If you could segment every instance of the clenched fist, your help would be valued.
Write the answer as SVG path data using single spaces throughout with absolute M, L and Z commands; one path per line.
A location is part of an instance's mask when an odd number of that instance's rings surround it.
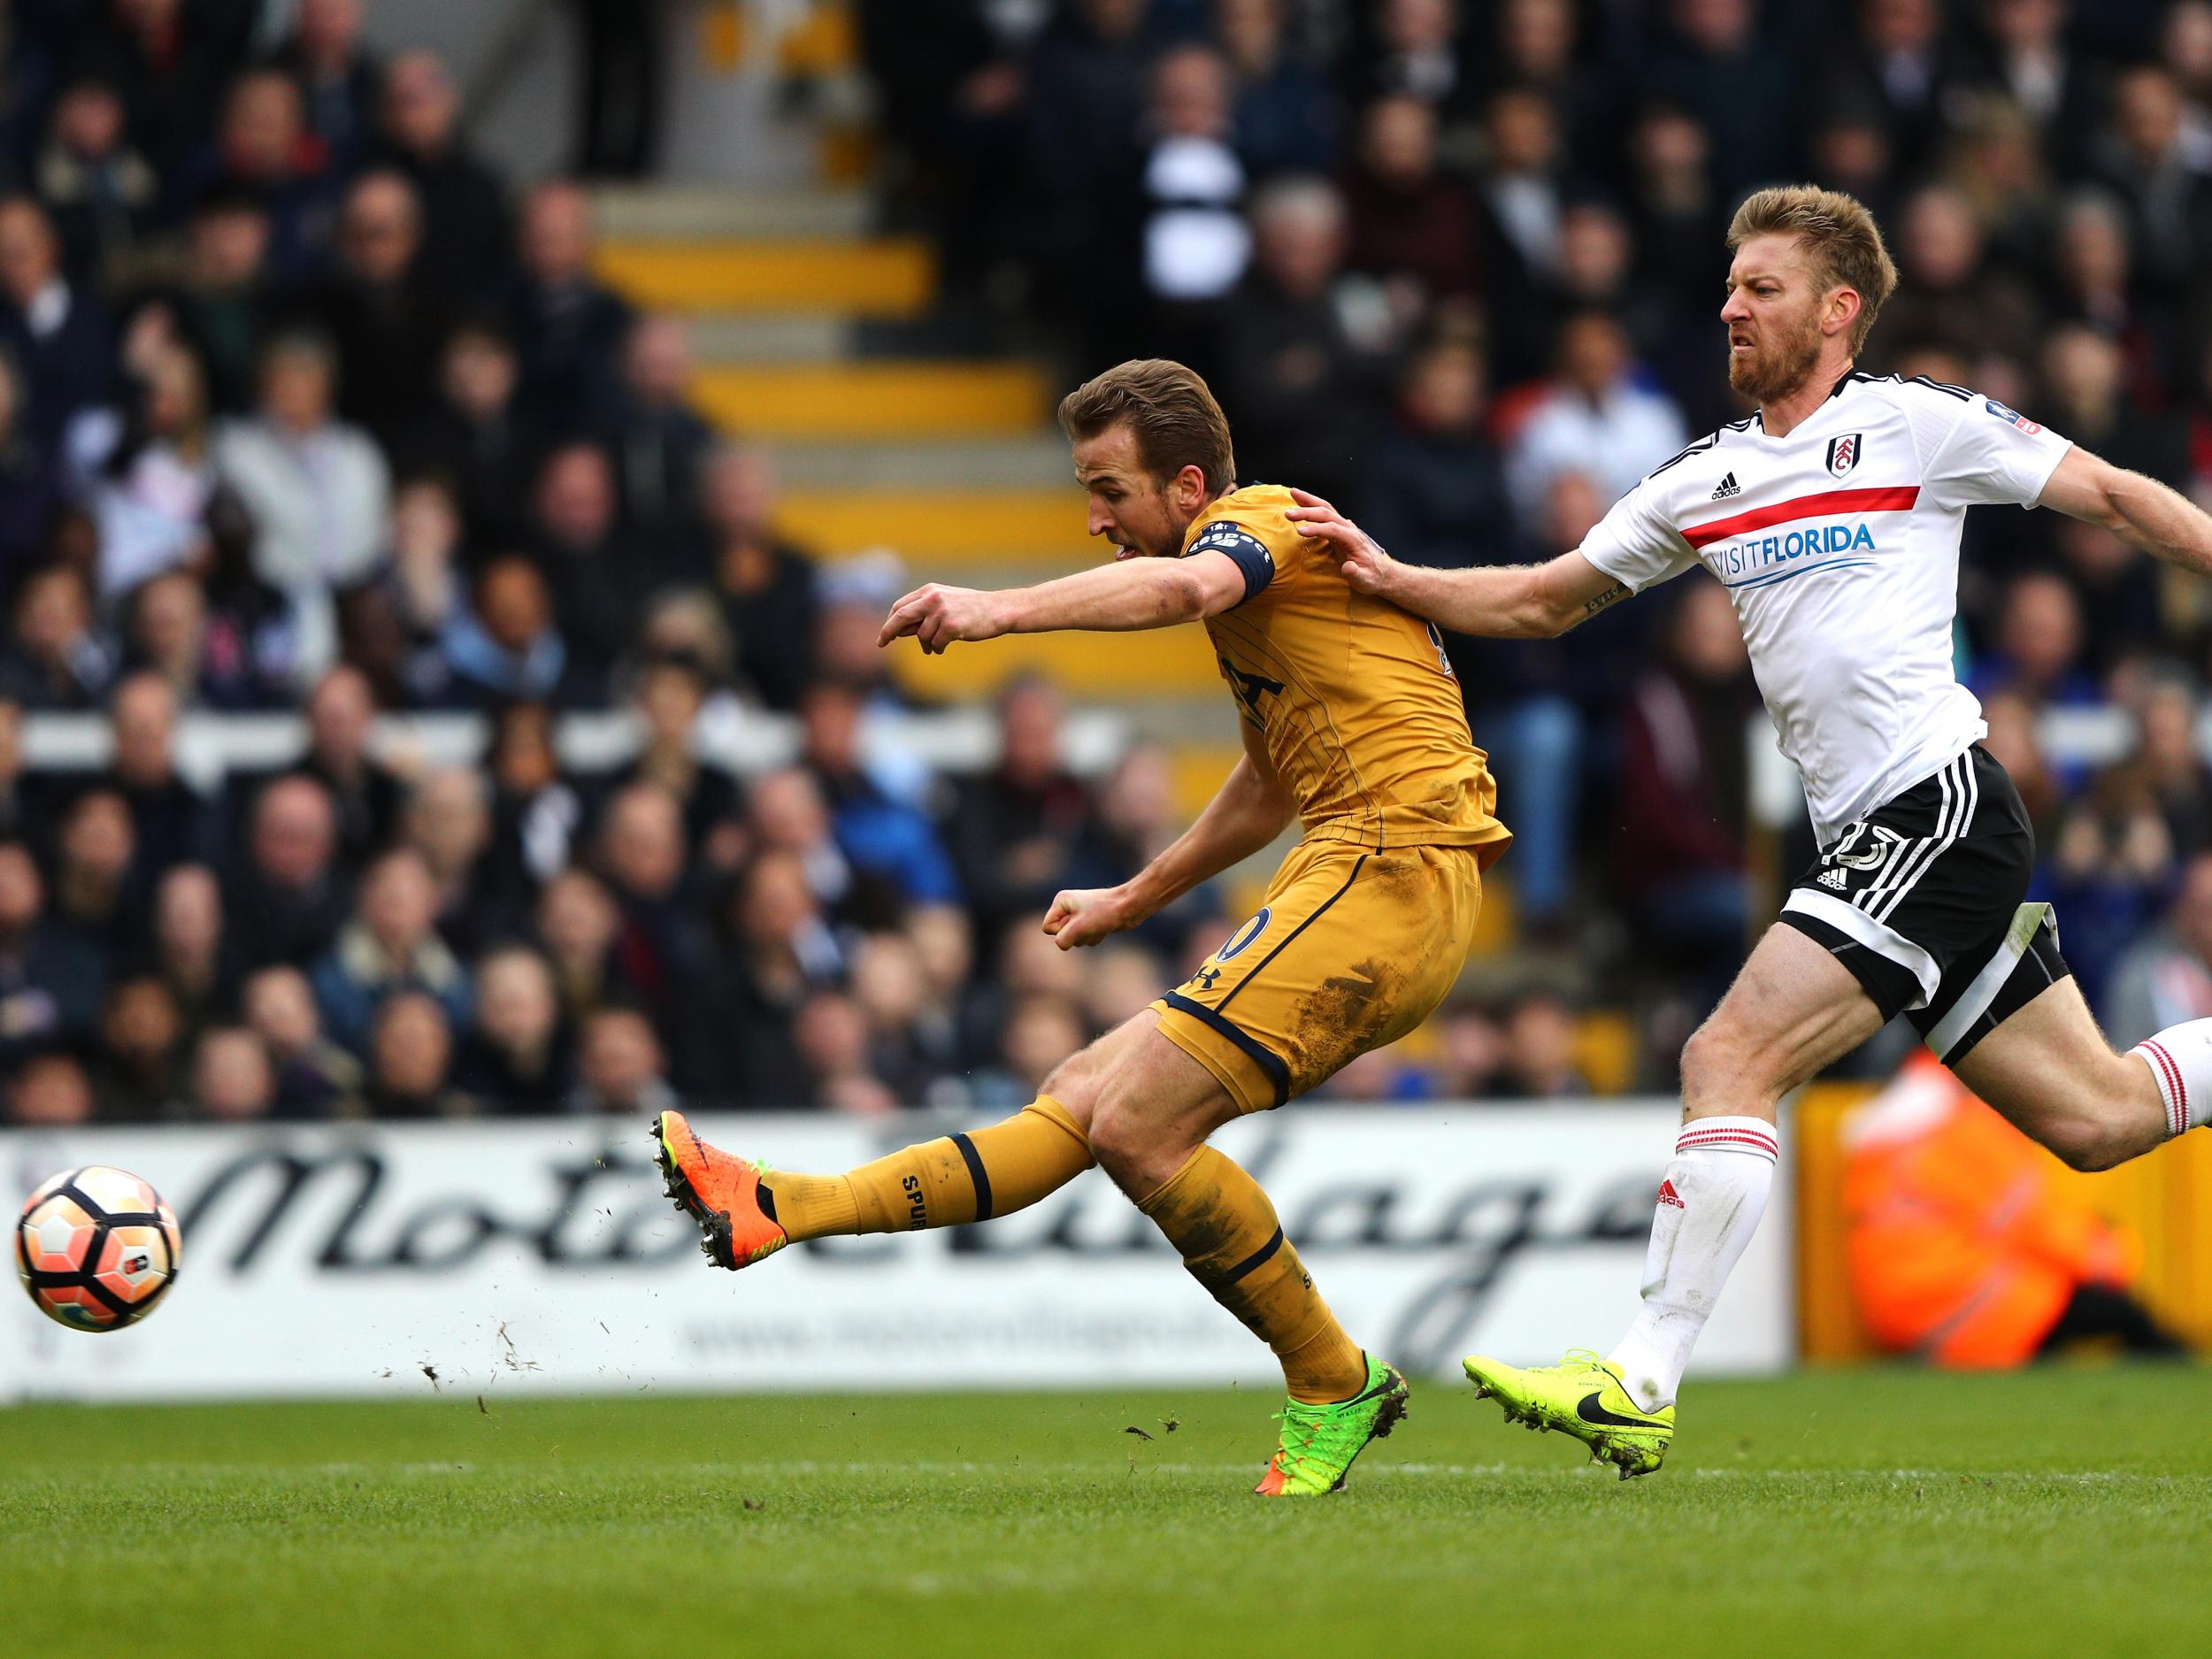
M 1063 950 L 1094 943 L 1116 933 L 1135 926 L 1145 919 L 1145 914 L 1122 887 L 1110 888 L 1064 890 L 1056 895 L 1042 925 L 1043 932 L 1053 937 Z

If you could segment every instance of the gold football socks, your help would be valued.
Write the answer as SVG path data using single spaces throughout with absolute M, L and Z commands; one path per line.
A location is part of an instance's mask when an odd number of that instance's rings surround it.
M 1041 1096 L 1014 1117 L 986 1128 L 911 1146 L 840 1176 L 823 1177 L 771 1171 L 761 1179 L 775 1219 L 794 1241 L 820 1236 L 881 1233 L 965 1225 L 1022 1209 L 1053 1193 L 1093 1163 L 1086 1137 L 1066 1109 L 1050 1096 Z
M 1291 1398 L 1311 1404 L 1347 1400 L 1361 1392 L 1369 1380 L 1365 1355 L 1343 1331 L 1286 1238 L 1271 1203 L 1257 1183 L 1234 1162 L 1210 1147 L 1201 1147 L 1166 1183 L 1138 1204 L 1177 1248 L 1187 1270 L 1221 1304 L 1269 1344 L 1282 1363 Z

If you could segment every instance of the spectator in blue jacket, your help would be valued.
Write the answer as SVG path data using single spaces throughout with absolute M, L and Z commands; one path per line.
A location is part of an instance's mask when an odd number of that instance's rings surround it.
M 893 885 L 906 905 L 958 902 L 961 890 L 957 872 L 933 822 L 917 803 L 893 787 L 861 754 L 860 732 L 863 701 L 857 690 L 841 683 L 825 680 L 810 690 L 801 706 L 803 757 L 831 812 L 833 834 L 841 850 L 856 870 Z
M 434 930 L 438 893 L 429 866 L 419 852 L 403 847 L 387 853 L 371 865 L 364 879 L 353 918 L 343 926 L 331 949 L 315 966 L 310 977 L 325 1027 L 332 1037 L 357 1054 L 365 1053 L 380 1006 L 390 996 L 403 991 L 422 992 L 433 997 L 445 1012 L 449 1027 L 465 1023 L 471 1001 L 468 973 Z

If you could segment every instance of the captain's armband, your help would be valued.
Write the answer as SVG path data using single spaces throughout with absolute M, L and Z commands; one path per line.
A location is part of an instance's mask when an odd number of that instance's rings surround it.
M 1225 554 L 1237 565 L 1246 582 L 1243 600 L 1247 602 L 1268 587 L 1276 573 L 1273 557 L 1263 541 L 1235 522 L 1225 520 L 1207 526 L 1187 550 L 1192 554 L 1210 550 Z

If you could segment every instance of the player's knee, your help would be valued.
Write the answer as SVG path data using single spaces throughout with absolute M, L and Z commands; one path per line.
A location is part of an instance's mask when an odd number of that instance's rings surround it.
M 1100 1165 L 1118 1181 L 1125 1172 L 1134 1173 L 1146 1155 L 1151 1138 L 1148 1126 L 1141 1115 L 1119 1098 L 1109 1095 L 1094 1102 L 1090 1125 L 1090 1147 Z
M 1709 1018 L 1694 1031 L 1683 1048 L 1679 1067 L 1685 1094 L 1694 1101 L 1709 1094 L 1726 1089 L 1731 1083 L 1744 1079 L 1750 1056 L 1748 1046 L 1719 1021 Z
M 1772 1105 L 1785 1089 L 1781 1056 L 1771 1038 L 1744 1028 L 1717 1014 L 1701 1025 L 1686 1042 L 1679 1064 L 1685 1103 L 1691 1116 L 1740 1114 L 1770 1116 Z
M 1141 1197 L 1164 1184 L 1188 1156 L 1192 1148 L 1182 1145 L 1138 1100 L 1108 1085 L 1101 1093 L 1092 1113 L 1090 1133 L 1091 1152 L 1102 1170 L 1132 1197 Z
M 2118 1125 L 2101 1116 L 2085 1113 L 2071 1113 L 2038 1124 L 2036 1137 L 2070 1168 L 2088 1173 L 2109 1170 L 2126 1160 L 2134 1149 Z

